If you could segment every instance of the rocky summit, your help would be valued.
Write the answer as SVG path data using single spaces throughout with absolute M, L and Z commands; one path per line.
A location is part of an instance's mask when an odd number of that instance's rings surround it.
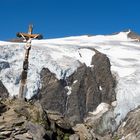
M 111 35 L 82 36 L 43 40 L 32 40 L 32 46 L 29 57 L 29 65 L 27 78 L 26 91 L 24 94 L 25 99 L 18 99 L 19 90 L 19 86 L 21 78 L 22 66 L 24 55 L 23 56 L 25 43 L 0 41 L 0 124 L 0 139 L 5 140 L 140 140 L 140 129 L 139 125 L 140 121 L 140 113 L 139 109 L 140 103 L 140 62 L 139 35 L 129 30 L 127 31 Z

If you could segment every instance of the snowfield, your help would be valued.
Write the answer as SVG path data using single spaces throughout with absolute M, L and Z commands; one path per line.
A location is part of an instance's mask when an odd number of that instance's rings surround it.
M 86 36 L 69 37 L 56 39 L 32 40 L 32 48 L 30 52 L 29 61 L 29 66 L 27 84 L 27 91 L 26 96 L 29 100 L 34 94 L 37 94 L 39 88 L 41 88 L 40 79 L 40 72 L 43 67 L 47 67 L 51 72 L 55 73 L 58 79 L 64 78 L 72 74 L 80 65 L 80 63 L 84 63 L 88 66 L 90 66 L 92 56 L 96 53 L 92 50 L 86 48 L 94 48 L 108 56 L 110 60 L 112 73 L 114 73 L 117 77 L 117 81 L 118 81 L 116 89 L 117 97 L 117 104 L 114 112 L 117 116 L 116 121 L 119 123 L 121 119 L 123 119 L 129 111 L 137 107 L 140 103 L 140 43 L 133 40 L 127 37 L 128 32 L 121 32 L 115 35 L 103 36 L 105 35 L 90 36 L 84 35 Z M 24 48 L 25 43 L 12 43 L 0 41 L 0 46 L 0 79 L 8 90 L 11 96 L 17 95 L 19 91 L 19 86 L 20 76 L 22 69 L 22 65 L 25 51 Z M 6 62 L 10 64 L 10 67 L 6 68 L 4 67 L 2 62 Z

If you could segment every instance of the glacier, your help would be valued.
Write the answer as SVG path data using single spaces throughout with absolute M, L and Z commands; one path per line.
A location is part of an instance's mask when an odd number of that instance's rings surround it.
M 29 66 L 27 83 L 27 87 L 26 98 L 29 99 L 34 95 L 38 93 L 38 91 L 41 87 L 40 78 L 40 73 L 43 68 L 48 68 L 51 72 L 55 74 L 58 79 L 62 79 L 69 76 L 79 67 L 81 63 L 85 63 L 88 67 L 95 67 L 90 65 L 92 56 L 95 54 L 93 48 L 107 55 L 110 60 L 111 64 L 111 69 L 112 73 L 116 76 L 117 80 L 117 85 L 116 89 L 117 97 L 117 104 L 114 110 L 114 113 L 117 114 L 116 120 L 118 124 L 122 119 L 124 119 L 127 113 L 135 108 L 140 105 L 140 47 L 140 43 L 133 39 L 127 37 L 130 31 L 126 32 L 121 32 L 117 34 L 111 35 L 105 35 L 87 36 L 89 35 L 67 37 L 63 38 L 54 39 L 32 40 L 32 48 L 30 52 L 29 59 Z M 9 67 L 1 69 L 0 74 L 0 79 L 8 90 L 11 97 L 18 95 L 19 91 L 19 87 L 20 75 L 22 71 L 22 68 L 25 50 L 24 47 L 25 43 L 15 43 L 0 41 L 0 66 L 1 62 L 5 62 L 9 63 Z

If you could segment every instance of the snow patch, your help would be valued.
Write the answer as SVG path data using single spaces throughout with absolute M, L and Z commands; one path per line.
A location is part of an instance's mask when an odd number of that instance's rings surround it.
M 91 113 L 91 112 L 89 113 L 94 115 L 101 114 L 102 114 L 108 111 L 110 106 L 110 105 L 106 103 L 102 103 L 98 105 L 95 111 Z
M 78 80 L 76 80 L 72 83 L 74 84 L 78 82 Z
M 92 57 L 96 54 L 95 53 L 93 50 L 82 48 L 84 49 L 80 49 L 78 50 L 79 56 L 78 58 L 77 56 L 78 60 L 82 63 L 84 63 L 88 66 L 91 66 Z
M 67 86 L 64 88 L 68 90 L 67 94 L 68 96 L 71 95 L 72 89 L 70 86 Z
M 102 87 L 100 86 L 99 85 L 99 90 L 102 91 Z

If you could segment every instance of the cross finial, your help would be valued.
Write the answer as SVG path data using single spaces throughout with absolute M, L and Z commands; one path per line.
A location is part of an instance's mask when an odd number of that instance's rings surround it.
M 33 31 L 33 24 L 31 24 L 29 25 L 28 34 L 30 34 L 31 35 Z

